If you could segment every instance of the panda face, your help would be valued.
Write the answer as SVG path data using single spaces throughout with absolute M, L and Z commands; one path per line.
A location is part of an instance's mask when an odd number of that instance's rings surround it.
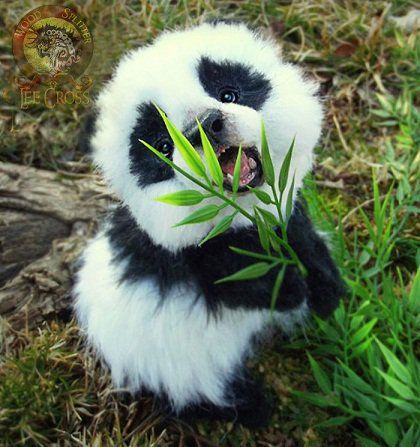
M 320 133 L 322 112 L 316 93 L 316 85 L 304 79 L 298 69 L 282 61 L 275 44 L 251 31 L 241 24 L 202 24 L 192 29 L 164 34 L 151 45 L 131 52 L 119 63 L 113 78 L 99 96 L 96 104 L 97 120 L 91 142 L 94 158 L 111 187 L 130 209 L 141 228 L 148 232 L 154 242 L 175 251 L 200 241 L 215 223 L 205 223 L 187 228 L 171 228 L 175 224 L 192 212 L 198 207 L 172 207 L 158 203 L 154 199 L 160 195 L 184 189 L 198 188 L 151 153 L 139 140 L 148 142 L 184 169 L 188 169 L 178 150 L 174 145 L 155 106 L 159 106 L 192 143 L 198 152 L 202 153 L 201 145 L 196 119 L 200 121 L 215 150 L 222 168 L 226 191 L 230 189 L 238 147 L 242 148 L 239 204 L 250 211 L 257 200 L 246 187 L 251 186 L 269 190 L 264 180 L 261 164 L 261 118 L 265 125 L 274 165 L 278 170 L 292 140 L 296 138 L 291 168 L 295 175 L 295 184 L 298 190 L 304 176 L 312 166 L 312 152 Z M 237 227 L 250 224 L 239 215 L 233 224 Z

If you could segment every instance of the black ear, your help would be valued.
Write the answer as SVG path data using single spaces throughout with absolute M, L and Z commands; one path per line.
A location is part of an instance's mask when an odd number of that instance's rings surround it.
M 339 271 L 330 254 L 326 244 L 322 238 L 315 230 L 310 220 L 302 203 L 297 202 L 289 222 L 287 231 L 289 243 L 295 251 L 299 258 L 308 270 L 308 275 L 306 279 L 310 294 L 308 298 L 309 307 L 317 313 L 320 317 L 324 318 L 331 314 L 337 307 L 340 299 L 346 293 L 346 289 L 340 275 Z
M 91 146 L 91 138 L 95 132 L 96 122 L 98 114 L 96 110 L 94 109 L 88 112 L 80 129 L 78 140 L 78 149 L 84 154 L 91 154 L 92 151 Z
M 244 23 L 237 19 L 233 18 L 213 17 L 208 17 L 204 19 L 204 23 L 205 23 L 216 26 L 219 24 L 234 25 L 242 25 L 240 24 Z

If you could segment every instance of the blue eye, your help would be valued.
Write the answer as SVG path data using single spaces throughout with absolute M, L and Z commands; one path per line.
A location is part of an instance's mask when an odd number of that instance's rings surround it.
M 220 91 L 219 98 L 221 102 L 226 103 L 237 103 L 239 98 L 238 92 L 231 88 L 225 88 Z

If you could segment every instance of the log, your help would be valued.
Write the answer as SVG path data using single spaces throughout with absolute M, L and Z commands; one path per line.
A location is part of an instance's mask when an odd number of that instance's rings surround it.
M 70 309 L 70 298 L 71 281 L 77 259 L 87 240 L 94 232 L 97 220 L 112 200 L 99 176 L 94 174 L 77 174 L 54 172 L 8 163 L 0 163 L 0 316 L 15 329 L 36 327 L 49 318 L 65 317 Z

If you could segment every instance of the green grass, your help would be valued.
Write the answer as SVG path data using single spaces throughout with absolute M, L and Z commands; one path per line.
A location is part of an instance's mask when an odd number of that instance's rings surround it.
M 223 445 L 234 446 L 413 446 L 420 442 L 418 405 L 419 373 L 419 276 L 415 279 L 420 259 L 418 214 L 419 186 L 419 35 L 396 29 L 388 17 L 405 14 L 415 2 L 320 1 L 201 1 L 110 2 L 102 0 L 80 6 L 95 36 L 95 53 L 88 73 L 94 78 L 93 91 L 97 92 L 123 51 L 149 41 L 163 29 L 195 23 L 203 13 L 229 15 L 272 30 L 288 59 L 304 64 L 310 75 L 320 80 L 327 113 L 323 137 L 317 149 L 318 163 L 312 177 L 307 179 L 305 193 L 312 215 L 319 227 L 329 232 L 336 257 L 348 287 L 348 297 L 329 321 L 315 321 L 288 344 L 275 339 L 251 364 L 278 398 L 278 407 L 269 428 L 254 433 L 230 424 L 202 422 L 192 428 L 174 419 L 163 419 L 147 398 L 135 403 L 113 393 L 108 379 L 91 354 L 83 351 L 75 324 L 52 323 L 32 333 L 4 337 L 0 369 L 0 445 L 197 446 Z M 10 82 L 17 73 L 10 51 L 10 33 L 21 16 L 39 2 L 13 2 L 0 5 L 4 25 L 0 30 L 1 91 L 6 94 L 0 105 L 1 160 L 78 173 L 91 168 L 75 149 L 77 132 L 86 110 L 70 108 L 20 110 Z M 73 7 L 83 3 L 67 2 Z

